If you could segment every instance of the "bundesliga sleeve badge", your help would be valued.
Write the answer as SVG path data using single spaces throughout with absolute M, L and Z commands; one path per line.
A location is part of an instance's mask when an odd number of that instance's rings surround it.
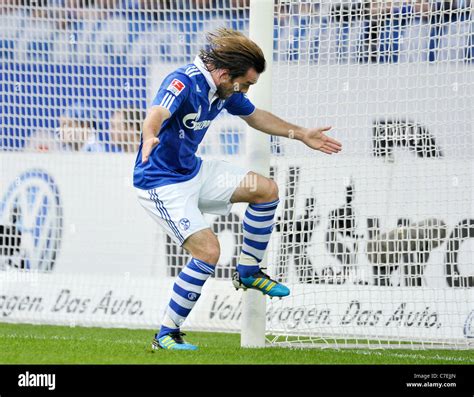
M 185 87 L 185 84 L 179 80 L 178 79 L 174 79 L 170 84 L 167 89 L 169 91 L 175 95 L 176 96 L 177 96 L 182 92 Z

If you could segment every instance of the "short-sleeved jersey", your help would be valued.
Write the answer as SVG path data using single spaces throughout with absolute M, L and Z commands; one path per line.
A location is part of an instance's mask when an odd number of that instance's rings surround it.
M 151 105 L 166 107 L 172 115 L 162 125 L 158 135 L 160 142 L 152 151 L 148 161 L 142 165 L 142 142 L 140 145 L 135 164 L 134 175 L 134 186 L 146 190 L 166 185 L 183 182 L 192 178 L 198 173 L 202 161 L 196 154 L 199 145 L 212 122 L 224 108 L 232 115 L 246 116 L 254 113 L 255 107 L 244 94 L 238 92 L 224 100 L 212 95 L 211 87 L 208 81 L 210 74 L 206 77 L 203 73 L 210 73 L 195 64 L 188 64 L 174 71 L 165 78 Z

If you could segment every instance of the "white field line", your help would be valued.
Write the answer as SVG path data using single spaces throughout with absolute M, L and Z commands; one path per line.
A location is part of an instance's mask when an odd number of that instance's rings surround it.
M 431 355 L 425 355 L 418 353 L 395 353 L 387 351 L 385 352 L 376 351 L 358 350 L 339 350 L 338 353 L 350 353 L 362 355 L 366 355 L 371 356 L 371 355 L 388 357 L 405 358 L 417 359 L 424 360 L 432 360 L 434 359 L 443 361 L 454 362 L 459 362 L 474 363 L 474 358 L 470 358 L 447 356 L 440 356 L 439 354 Z

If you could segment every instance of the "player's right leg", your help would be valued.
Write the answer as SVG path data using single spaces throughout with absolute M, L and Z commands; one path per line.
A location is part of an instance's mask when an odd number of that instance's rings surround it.
M 198 200 L 200 180 L 193 180 L 177 184 L 157 188 L 148 191 L 137 189 L 138 197 L 140 203 L 152 217 L 178 245 L 183 246 L 192 256 L 191 260 L 182 270 L 174 283 L 171 298 L 165 312 L 160 329 L 156 334 L 152 344 L 152 349 L 187 350 L 196 350 L 197 346 L 184 342 L 180 328 L 200 297 L 202 287 L 206 281 L 213 273 L 219 257 L 219 244 L 216 237 L 203 217 L 198 207 Z
M 220 247 L 216 235 L 209 229 L 203 229 L 187 237 L 183 245 L 184 249 L 191 254 L 192 258 L 179 274 L 173 287 L 172 295 L 164 316 L 161 327 L 153 342 L 153 348 L 189 350 L 195 350 L 197 347 L 180 340 L 181 335 L 180 328 L 195 305 L 200 297 L 202 288 L 209 277 L 213 274 L 220 255 Z

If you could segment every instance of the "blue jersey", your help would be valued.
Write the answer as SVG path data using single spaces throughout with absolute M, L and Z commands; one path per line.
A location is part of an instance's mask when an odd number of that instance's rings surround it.
M 139 149 L 135 164 L 134 175 L 134 186 L 146 190 L 162 186 L 186 181 L 192 178 L 198 173 L 202 161 L 196 154 L 199 145 L 208 129 L 211 122 L 225 108 L 231 115 L 247 116 L 254 112 L 255 107 L 243 93 L 236 93 L 225 100 L 219 99 L 215 94 L 216 87 L 209 72 L 204 67 L 201 61 L 197 58 L 195 63 L 184 66 L 176 70 L 165 78 L 153 101 L 151 106 L 161 106 L 167 108 L 172 116 L 163 123 L 158 136 L 160 142 L 152 151 L 148 161 L 142 165 L 142 142 Z

